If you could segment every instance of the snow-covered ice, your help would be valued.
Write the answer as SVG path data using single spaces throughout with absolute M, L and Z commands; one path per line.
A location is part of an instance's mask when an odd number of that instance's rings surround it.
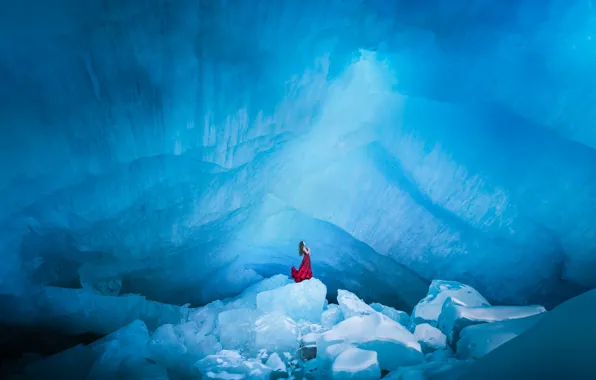
M 420 324 L 415 327 L 414 335 L 418 340 L 421 345 L 423 353 L 428 353 L 432 351 L 441 350 L 445 349 L 447 344 L 446 337 L 440 330 L 426 323 L 424 324 Z
M 339 306 L 345 319 L 349 319 L 351 317 L 359 315 L 367 315 L 375 313 L 375 310 L 351 292 L 345 290 L 339 289 L 337 298 Z
M 412 313 L 412 321 L 417 324 L 426 323 L 436 326 L 443 307 L 444 302 L 449 298 L 455 303 L 465 306 L 473 307 L 486 306 L 490 306 L 489 302 L 475 289 L 467 285 L 455 281 L 433 280 L 429 288 L 427 296 L 416 305 Z
M 296 294 L 297 287 L 284 276 L 258 282 L 236 297 L 216 301 L 202 307 L 186 310 L 178 322 L 162 324 L 153 331 L 141 320 L 134 321 L 87 346 L 78 346 L 59 354 L 30 363 L 24 367 L 22 379 L 33 379 L 48 371 L 65 376 L 61 364 L 72 366 L 72 373 L 87 380 L 104 379 L 139 379 L 188 380 L 199 377 L 214 379 L 276 379 L 285 378 L 380 379 L 382 369 L 389 372 L 387 379 L 455 380 L 471 368 L 478 371 L 473 361 L 493 360 L 491 355 L 529 335 L 541 342 L 534 330 L 545 331 L 544 324 L 550 326 L 546 336 L 566 342 L 562 337 L 570 326 L 561 323 L 566 314 L 585 308 L 589 314 L 590 292 L 569 302 L 573 306 L 562 305 L 549 313 L 539 306 L 492 306 L 484 304 L 482 296 L 469 290 L 465 285 L 449 283 L 442 291 L 459 296 L 460 303 L 477 304 L 482 306 L 465 306 L 453 301 L 450 295 L 445 295 L 444 306 L 436 328 L 429 323 L 417 323 L 413 332 L 397 321 L 405 319 L 402 312 L 379 304 L 368 305 L 354 294 L 340 289 L 339 305 L 325 303 L 324 295 L 318 294 L 324 286 L 317 280 L 311 280 L 297 288 L 316 293 L 317 297 L 307 296 L 297 299 L 307 310 L 303 314 L 288 300 L 274 306 L 273 302 Z M 447 345 L 447 338 L 440 329 L 459 336 L 455 353 Z M 420 305 L 419 312 L 428 317 L 426 306 L 435 302 L 426 298 Z M 298 322 L 291 318 L 286 312 L 305 317 Z M 535 350 L 524 346 L 523 353 Z M 552 335 L 556 328 L 562 332 Z M 344 313 L 352 316 L 344 319 Z M 464 296 L 457 293 L 463 289 Z
M 352 379 L 365 380 L 380 379 L 381 373 L 376 352 L 358 349 L 353 347 L 354 348 L 349 348 L 340 353 L 335 359 L 332 366 L 332 379 L 337 380 L 347 380 Z
M 547 310 L 542 306 L 535 305 L 527 306 L 492 306 L 470 307 L 461 305 L 451 298 L 448 298 L 444 304 L 438 322 L 438 328 L 447 336 L 448 342 L 453 345 L 458 342 L 460 331 L 465 327 L 476 324 L 522 318 L 545 312 Z
M 341 322 L 330 330 L 321 334 L 317 342 L 318 350 L 325 350 L 332 345 L 342 343 L 349 344 L 362 349 L 376 351 L 381 369 L 391 370 L 403 365 L 415 364 L 423 360 L 421 348 L 415 336 L 404 327 L 391 319 L 379 313 L 375 313 L 367 315 L 356 315 Z

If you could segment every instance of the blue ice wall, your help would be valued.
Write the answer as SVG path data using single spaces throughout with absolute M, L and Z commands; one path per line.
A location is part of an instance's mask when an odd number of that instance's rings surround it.
M 315 274 L 333 287 L 346 287 L 368 298 L 408 306 L 419 300 L 431 278 L 453 279 L 470 283 L 495 302 L 553 304 L 596 284 L 596 107 L 596 36 L 595 11 L 590 1 L 392 1 L 317 1 L 163 0 L 125 1 L 26 0 L 1 4 L 0 35 L 0 293 L 25 294 L 40 284 L 67 287 L 113 279 L 122 280 L 124 292 L 140 293 L 154 300 L 175 303 L 202 303 L 237 292 L 262 276 L 288 271 L 298 260 L 295 243 L 304 238 L 312 247 Z

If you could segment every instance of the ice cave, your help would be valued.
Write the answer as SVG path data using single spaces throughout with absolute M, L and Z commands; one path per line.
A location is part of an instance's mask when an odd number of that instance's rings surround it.
M 558 379 L 596 379 L 596 5 L 588 0 L 7 0 L 0 8 L 0 378 L 20 380 L 363 379 L 411 380 Z M 293 280 L 291 268 L 307 258 L 313 274 L 303 281 Z

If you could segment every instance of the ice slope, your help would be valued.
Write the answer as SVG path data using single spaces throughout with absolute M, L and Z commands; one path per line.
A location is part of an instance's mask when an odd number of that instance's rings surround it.
M 593 8 L 588 2 L 554 0 L 539 6 L 530 1 L 433 1 L 414 4 L 404 1 L 265 1 L 149 0 L 141 2 L 60 0 L 51 2 L 28 0 L 3 4 L 0 14 L 0 170 L 0 292 L 14 299 L 35 292 L 38 285 L 103 288 L 107 281 L 122 283 L 121 293 L 138 293 L 153 301 L 200 304 L 232 295 L 265 276 L 286 271 L 297 262 L 296 242 L 304 238 L 312 246 L 314 271 L 331 289 L 346 288 L 366 298 L 407 310 L 424 296 L 429 279 L 461 280 L 475 287 L 491 302 L 555 304 L 596 283 L 596 207 L 596 135 L 591 127 L 594 119 Z

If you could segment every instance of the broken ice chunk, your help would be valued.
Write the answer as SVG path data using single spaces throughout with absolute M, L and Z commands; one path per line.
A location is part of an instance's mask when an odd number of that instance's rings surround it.
M 305 320 L 314 323 L 318 323 L 321 319 L 323 308 L 325 303 L 327 290 L 325 285 L 317 279 L 314 278 L 309 280 L 298 283 L 294 283 L 272 290 L 262 292 L 257 295 L 257 308 L 262 311 L 267 313 L 276 312 L 281 312 L 296 321 Z
M 324 329 L 329 329 L 343 320 L 344 316 L 342 311 L 338 305 L 333 304 L 329 304 L 327 309 L 322 313 L 321 320 L 321 324 Z
M 334 361 L 332 367 L 332 379 L 336 380 L 351 379 L 378 379 L 381 377 L 381 373 L 376 352 L 364 350 L 352 347 L 347 349 L 339 354 Z
M 469 326 L 463 329 L 460 333 L 460 338 L 457 343 L 457 357 L 460 359 L 478 359 L 510 340 L 518 336 L 532 327 L 544 317 L 545 313 L 541 313 L 529 317 Z
M 241 308 L 239 309 L 228 310 L 219 314 L 218 318 L 219 332 L 219 337 L 223 348 L 229 350 L 243 350 L 254 338 L 254 326 L 255 322 L 259 316 L 259 314 L 255 309 Z
M 420 343 L 422 348 L 423 353 L 427 353 L 438 350 L 442 350 L 446 348 L 446 336 L 438 329 L 426 323 L 422 324 L 416 325 L 415 329 L 414 334 Z
M 354 294 L 346 290 L 340 289 L 339 288 L 337 300 L 338 299 L 339 306 L 345 319 L 355 316 L 360 315 L 367 315 L 372 314 L 377 312 L 371 307 L 359 298 Z
M 380 313 L 374 312 L 375 314 L 355 316 L 345 320 L 321 335 L 317 342 L 318 352 L 325 351 L 329 346 L 340 343 L 346 343 L 362 349 L 376 351 L 381 369 L 392 370 L 404 365 L 416 364 L 424 360 L 420 345 L 414 335 L 403 326 Z
M 255 323 L 255 337 L 253 351 L 261 349 L 265 349 L 270 352 L 282 352 L 286 351 L 295 352 L 298 348 L 298 329 L 295 322 L 291 318 L 279 313 L 270 313 L 262 316 L 257 319 Z
M 433 280 L 429 288 L 427 296 L 416 305 L 412 313 L 412 321 L 417 324 L 428 323 L 433 326 L 437 326 L 437 322 L 441 312 L 445 300 L 450 297 L 457 303 L 462 305 L 471 307 L 490 306 L 489 302 L 477 291 L 471 287 L 455 281 Z
M 438 327 L 447 337 L 448 341 L 451 345 L 455 345 L 459 339 L 459 334 L 462 329 L 468 326 L 477 324 L 521 318 L 542 313 L 546 311 L 544 307 L 535 305 L 531 306 L 499 306 L 477 307 L 468 307 L 458 304 L 449 297 L 445 302 L 438 321 Z
M 397 322 L 401 324 L 410 330 L 410 316 L 405 312 L 394 309 L 394 308 L 377 303 L 374 303 L 370 305 L 372 309 L 383 314 Z

